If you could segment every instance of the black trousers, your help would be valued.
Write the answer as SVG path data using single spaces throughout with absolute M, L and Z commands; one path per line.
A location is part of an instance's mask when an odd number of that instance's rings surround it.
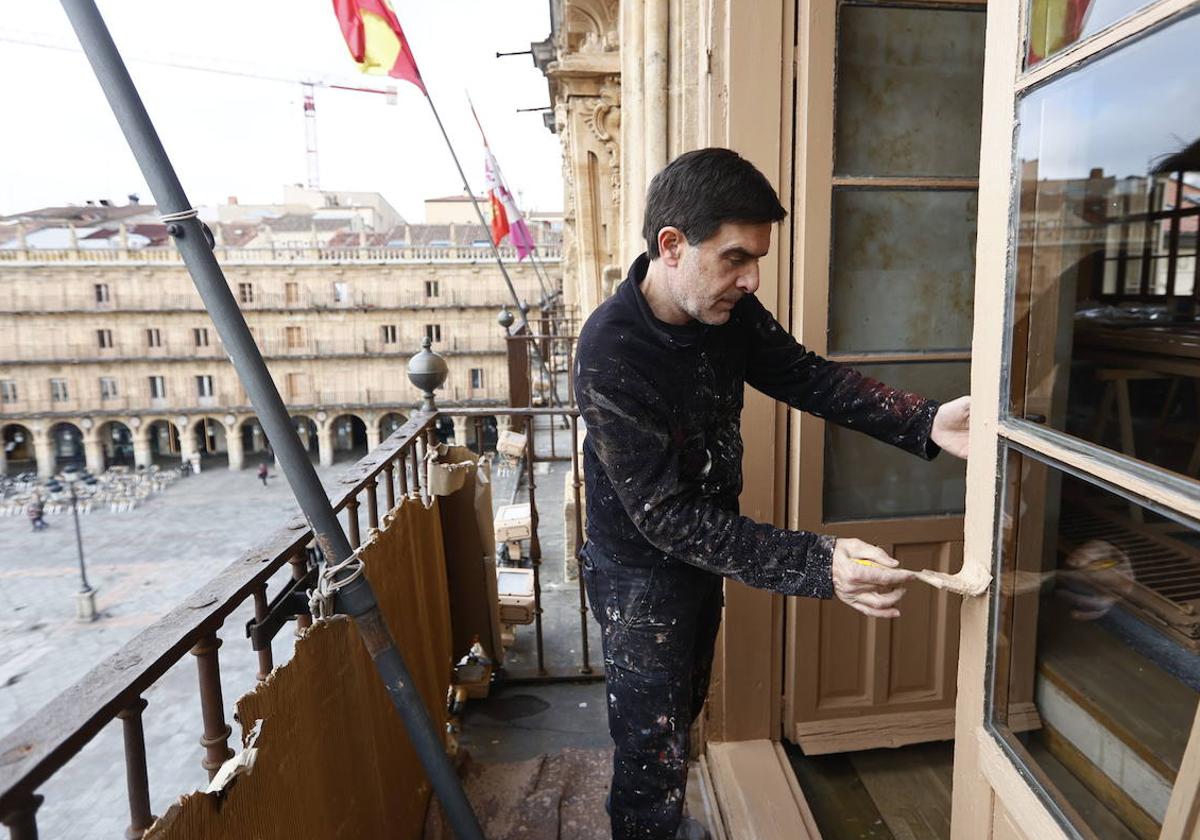
M 717 575 L 679 562 L 642 567 L 619 563 L 589 541 L 581 552 L 583 575 L 592 612 L 601 627 L 605 667 L 609 729 L 615 748 L 609 803 L 613 840 L 672 840 L 680 823 L 686 790 L 690 727 L 703 708 L 711 673 L 713 648 L 723 605 L 722 578 Z

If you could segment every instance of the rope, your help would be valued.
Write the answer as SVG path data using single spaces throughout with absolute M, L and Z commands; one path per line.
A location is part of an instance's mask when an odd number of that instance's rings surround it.
M 164 223 L 168 223 L 187 220 L 198 216 L 199 210 L 195 208 L 189 208 L 191 209 L 160 215 L 160 221 Z
M 336 614 L 335 601 L 338 590 L 363 576 L 364 566 L 356 551 L 341 562 L 331 565 L 327 564 L 318 576 L 316 588 L 308 591 L 310 611 L 314 619 L 321 620 L 329 618 Z M 334 580 L 340 572 L 349 568 L 354 569 L 344 580 L 338 581 Z

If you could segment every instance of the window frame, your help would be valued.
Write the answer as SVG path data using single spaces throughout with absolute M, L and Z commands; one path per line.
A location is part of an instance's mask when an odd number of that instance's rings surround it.
M 68 379 L 60 377 L 53 377 L 49 379 L 50 389 L 51 403 L 70 402 L 70 391 Z
M 1019 203 L 1016 138 L 1018 98 L 1033 88 L 1060 78 L 1089 61 L 1190 13 L 1200 13 L 1200 0 L 1158 0 L 1026 70 L 1028 2 L 989 14 L 985 65 L 976 276 L 975 364 L 972 371 L 972 435 L 968 477 L 965 560 L 955 580 L 979 598 L 964 601 L 957 715 L 955 835 L 990 837 L 1001 813 L 1025 836 L 1057 840 L 1081 836 L 1035 779 L 1035 774 L 991 727 L 991 697 L 996 629 L 992 618 L 997 598 L 991 582 L 999 564 L 1004 454 L 1010 448 L 1153 509 L 1158 508 L 1200 522 L 1199 482 L 1025 419 L 1008 415 L 1016 274 L 1015 241 Z M 1200 716 L 1198 712 L 1160 836 L 1179 837 L 1200 815 Z M 979 798 L 996 795 L 994 806 L 978 808 Z
M 7 404 L 11 404 L 19 402 L 19 392 L 18 385 L 16 380 L 7 379 L 5 380 L 0 380 L 0 403 Z
M 99 377 L 99 395 L 102 402 L 110 400 L 119 398 L 119 387 L 116 377 Z
M 149 395 L 151 400 L 159 400 L 167 398 L 167 385 L 165 375 L 148 375 L 148 385 Z

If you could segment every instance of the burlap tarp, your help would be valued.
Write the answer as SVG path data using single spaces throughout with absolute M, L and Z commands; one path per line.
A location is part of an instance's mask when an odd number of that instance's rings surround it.
M 150 840 L 280 840 L 352 838 L 419 839 L 431 789 L 401 723 L 351 620 L 338 618 L 314 625 L 297 643 L 293 658 L 236 703 L 236 716 L 246 734 L 261 720 L 253 771 L 236 779 L 222 793 L 185 795 L 145 836 Z M 439 732 L 445 732 L 446 699 L 453 654 L 440 502 L 427 511 L 419 502 L 405 502 L 372 534 L 361 555 L 386 620 Z M 474 518 L 458 524 L 457 530 L 473 530 Z

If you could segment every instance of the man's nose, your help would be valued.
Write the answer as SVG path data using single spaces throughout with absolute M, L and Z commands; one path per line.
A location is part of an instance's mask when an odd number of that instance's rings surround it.
M 735 284 L 737 288 L 747 294 L 754 294 L 760 286 L 758 265 L 756 264 L 740 276 Z

